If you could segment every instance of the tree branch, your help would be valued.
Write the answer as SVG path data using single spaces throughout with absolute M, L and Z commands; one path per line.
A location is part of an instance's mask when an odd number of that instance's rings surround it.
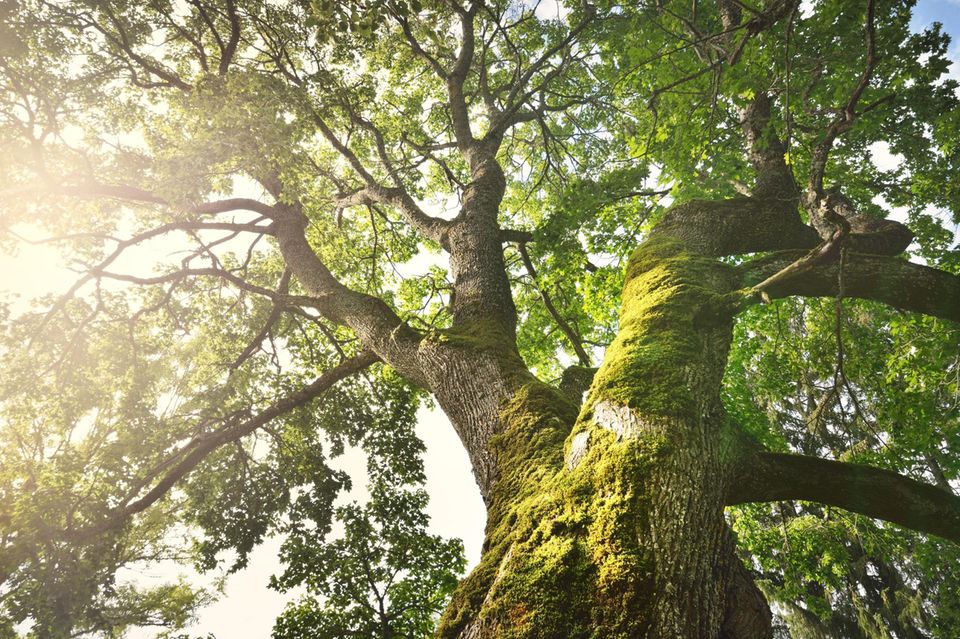
M 749 197 L 718 201 L 692 200 L 672 208 L 651 232 L 651 237 L 658 235 L 668 235 L 681 240 L 690 248 L 702 254 L 716 257 L 772 250 L 813 248 L 821 241 L 815 229 L 803 224 L 796 210 L 784 211 L 783 207 L 773 206 L 766 200 Z
M 960 498 L 934 486 L 908 478 L 892 471 L 864 465 L 834 461 L 801 455 L 765 452 L 744 460 L 745 464 L 727 499 L 727 505 L 747 503 L 799 499 L 840 507 L 866 516 L 891 522 L 924 533 L 933 534 L 960 544 Z
M 248 344 L 240 354 L 228 368 L 232 371 L 237 369 L 260 348 L 263 342 L 271 333 L 275 325 L 282 315 L 285 308 L 284 304 L 279 300 L 274 302 L 272 309 L 267 319 L 258 333 Z M 281 297 L 287 295 L 289 290 L 289 285 L 292 273 L 289 268 L 284 270 L 278 283 L 276 291 Z
M 408 20 L 406 16 L 396 11 L 391 10 L 391 14 L 397 21 L 400 26 L 409 45 L 414 54 L 424 59 L 438 77 L 446 82 L 449 75 L 438 60 L 426 51 L 415 36 Z
M 462 35 L 461 48 L 452 70 L 446 77 L 449 104 L 454 134 L 460 149 L 473 170 L 479 159 L 472 157 L 476 141 L 473 135 L 470 123 L 469 112 L 464 93 L 464 86 L 473 58 L 475 45 L 474 19 L 481 2 L 475 2 L 470 11 L 461 13 L 461 29 Z
M 579 337 L 570 325 L 560 314 L 554 305 L 551 297 L 545 288 L 540 285 L 535 268 L 527 250 L 525 242 L 519 242 L 518 249 L 522 261 L 549 314 L 571 344 L 582 367 L 588 368 L 592 366 L 592 362 Z
M 358 156 L 345 144 L 340 140 L 320 114 L 313 112 L 313 118 L 323 136 L 328 142 L 349 164 L 365 185 L 362 193 L 371 200 L 379 203 L 396 206 L 405 219 L 419 232 L 428 238 L 441 244 L 445 242 L 444 233 L 449 224 L 444 220 L 430 216 L 422 210 L 395 177 L 396 185 L 392 188 L 383 185 L 368 171 Z M 378 150 L 382 160 L 386 160 L 382 139 L 377 130 L 375 135 L 378 139 Z M 390 169 L 389 163 L 384 167 Z
M 257 294 L 265 297 L 290 303 L 296 298 L 284 295 L 276 291 L 250 283 L 234 273 L 225 269 L 217 267 L 206 267 L 202 268 L 186 268 L 155 276 L 143 277 L 122 273 L 116 273 L 95 269 L 89 272 L 87 279 L 107 279 L 125 282 L 142 286 L 150 286 L 175 282 L 194 277 L 215 277 L 235 285 L 238 289 Z M 303 305 L 316 307 L 321 302 L 313 298 L 298 298 L 305 303 Z
M 500 236 L 501 242 L 509 242 L 524 243 L 533 241 L 533 234 L 527 231 L 515 229 L 500 229 Z
M 136 49 L 121 21 L 107 3 L 103 3 L 99 7 L 104 13 L 114 29 L 115 33 L 91 18 L 85 25 L 83 20 L 65 10 L 57 9 L 55 3 L 47 3 L 48 7 L 79 20 L 81 26 L 88 26 L 98 31 L 110 42 L 130 59 L 125 60 L 121 58 L 120 61 L 128 66 L 134 76 L 133 81 L 137 82 L 136 72 L 132 65 L 136 63 L 144 72 L 162 79 L 162 84 L 153 86 L 168 86 L 187 93 L 191 92 L 194 87 L 185 81 L 174 71 L 168 68 L 158 61 L 145 55 L 139 53 Z
M 228 42 L 222 49 L 222 53 L 218 69 L 218 73 L 222 76 L 226 74 L 233 59 L 239 43 L 241 32 L 241 26 L 235 0 L 227 0 L 226 4 L 228 17 L 230 24 L 230 34 Z
M 414 383 L 426 387 L 426 382 L 416 353 L 422 336 L 403 321 L 385 301 L 377 297 L 353 290 L 342 284 L 316 254 L 304 234 L 305 218 L 297 205 L 278 205 L 277 209 L 283 216 L 277 224 L 277 237 L 280 251 L 286 264 L 315 300 L 313 306 L 328 320 L 351 328 L 364 345 Z
M 143 511 L 160 499 L 181 479 L 193 470 L 214 450 L 252 433 L 272 420 L 306 404 L 340 381 L 370 366 L 379 359 L 371 352 L 365 351 L 324 372 L 311 383 L 275 402 L 254 416 L 244 419 L 245 412 L 238 411 L 226 417 L 224 427 L 196 438 L 160 465 L 169 468 L 155 485 L 141 497 L 117 509 L 103 522 L 81 530 L 67 531 L 68 538 L 77 541 L 88 539 L 123 524 L 128 517 Z M 155 469 L 153 476 L 158 474 Z
M 789 206 L 795 207 L 798 203 L 799 191 L 792 172 L 786 162 L 785 155 L 788 148 L 776 134 L 770 121 L 771 111 L 771 98 L 765 91 L 759 91 L 747 106 L 740 110 L 742 126 L 746 139 L 749 159 L 756 172 L 757 176 L 753 192 L 757 197 L 782 199 Z
M 31 195 L 58 195 L 85 198 L 114 198 L 127 201 L 148 204 L 158 204 L 174 207 L 180 206 L 156 194 L 141 188 L 128 185 L 92 183 L 81 184 L 42 185 L 38 184 L 13 187 L 0 191 L 0 200 Z M 186 211 L 201 215 L 211 215 L 233 211 L 248 210 L 270 218 L 274 217 L 275 211 L 270 205 L 251 198 L 242 198 L 238 197 L 206 202 L 186 207 Z
M 824 136 L 812 152 L 808 184 L 807 198 L 816 201 L 823 195 L 823 180 L 828 156 L 837 137 L 852 127 L 857 115 L 855 108 L 864 91 L 869 84 L 876 64 L 875 30 L 874 23 L 874 0 L 867 0 L 865 27 L 866 61 L 865 66 L 846 104 L 830 124 Z
M 242 224 L 226 223 L 173 222 L 156 227 L 124 240 L 117 240 L 117 245 L 111 253 L 72 284 L 70 288 L 61 296 L 47 313 L 46 317 L 41 324 L 41 328 L 70 301 L 81 288 L 92 280 L 104 278 L 126 281 L 142 285 L 157 284 L 180 280 L 193 275 L 211 275 L 224 278 L 242 288 L 270 296 L 273 292 L 251 284 L 234 274 L 219 268 L 195 269 L 185 268 L 176 272 L 151 278 L 140 278 L 133 276 L 110 273 L 105 270 L 119 258 L 130 248 L 155 237 L 168 233 L 178 231 L 215 230 L 230 230 L 235 234 L 242 231 L 254 232 L 260 235 L 273 233 L 274 225 L 263 226 L 253 223 Z
M 749 295 L 759 294 L 764 301 L 769 301 L 768 289 L 774 288 L 779 284 L 799 276 L 820 265 L 825 264 L 835 259 L 843 249 L 843 243 L 850 230 L 850 225 L 847 223 L 839 225 L 833 234 L 816 247 L 795 261 L 789 264 L 749 289 Z M 838 281 L 838 295 L 842 297 L 843 291 L 839 289 L 839 279 Z M 844 222 L 843 218 L 839 219 Z
M 562 70 L 567 58 L 556 67 L 553 74 L 548 74 L 548 78 L 535 89 L 527 90 L 527 86 L 535 74 L 542 70 L 557 53 L 569 47 L 595 18 L 595 9 L 591 4 L 586 3 L 584 18 L 568 32 L 566 36 L 553 46 L 544 51 L 538 59 L 533 62 L 522 72 L 517 67 L 517 77 L 510 88 L 505 100 L 505 106 L 491 126 L 486 138 L 497 139 L 502 137 L 510 126 L 517 122 L 517 114 L 536 91 L 544 88 Z
M 916 312 L 960 322 L 960 276 L 888 256 L 851 253 L 847 254 L 844 266 L 844 296 L 877 301 L 902 310 Z M 792 277 L 781 278 L 764 286 L 764 290 L 771 299 L 796 295 L 818 297 L 835 297 L 837 293 L 839 264 L 835 261 L 806 269 Z M 744 288 L 753 287 L 804 257 L 805 253 L 796 251 L 783 251 L 751 261 L 738 266 Z M 759 296 L 753 296 L 747 302 L 759 302 Z

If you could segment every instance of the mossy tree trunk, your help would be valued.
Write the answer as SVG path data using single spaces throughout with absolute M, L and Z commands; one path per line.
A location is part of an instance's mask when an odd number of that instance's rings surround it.
M 960 321 L 960 279 L 895 257 L 910 241 L 910 232 L 895 221 L 865 219 L 823 188 L 822 177 L 831 137 L 821 145 L 806 192 L 798 186 L 770 120 L 770 97 L 759 91 L 742 114 L 747 157 L 757 177 L 750 195 L 721 201 L 687 201 L 667 211 L 632 257 L 622 300 L 620 332 L 593 381 L 583 405 L 533 376 L 522 360 L 516 346 L 516 312 L 503 251 L 504 241 L 532 241 L 531 234 L 499 227 L 506 179 L 497 158 L 506 131 L 536 115 L 518 105 L 492 113 L 482 136 L 473 131 L 464 89 L 474 55 L 473 23 L 479 4 L 462 14 L 463 40 L 452 70 L 442 70 L 455 144 L 470 171 L 458 216 L 449 220 L 428 216 L 400 186 L 386 188 L 365 172 L 363 196 L 395 206 L 412 227 L 450 253 L 452 327 L 425 334 L 413 328 L 382 300 L 344 287 L 312 250 L 303 233 L 307 220 L 299 203 L 267 207 L 283 258 L 326 319 L 349 328 L 376 357 L 433 395 L 450 418 L 468 453 L 489 514 L 481 564 L 465 579 L 441 621 L 439 635 L 448 639 L 598 637 L 770 637 L 769 609 L 734 554 L 734 541 L 723 520 L 723 507 L 736 503 L 797 498 L 820 501 L 960 541 L 960 501 L 943 491 L 878 469 L 768 452 L 749 442 L 724 415 L 719 392 L 735 314 L 748 304 L 786 295 L 837 295 L 838 256 L 843 254 L 843 295 L 877 300 L 904 309 Z M 767 253 L 734 267 L 722 264 L 720 257 Z M 743 22 L 734 4 L 720 3 L 730 25 Z M 324 125 L 321 129 L 336 149 L 343 145 Z M 893 507 L 887 497 L 891 489 L 904 497 Z M 344 157 L 355 166 L 361 161 L 347 150 Z M 803 223 L 801 202 L 813 225 Z
M 758 179 L 750 195 L 721 201 L 687 201 L 667 212 L 629 261 L 618 334 L 582 403 L 538 379 L 525 366 L 516 347 L 516 315 L 502 244 L 519 234 L 499 227 L 505 179 L 497 158 L 506 131 L 532 114 L 516 108 L 494 113 L 484 135 L 475 135 L 463 93 L 474 50 L 473 7 L 463 15 L 463 42 L 452 70 L 443 73 L 456 145 L 471 172 L 457 217 L 448 221 L 430 217 L 407 198 L 397 200 L 407 222 L 450 254 L 452 328 L 429 334 L 418 333 L 381 300 L 348 289 L 335 280 L 303 238 L 304 215 L 294 207 L 273 208 L 279 246 L 294 275 L 306 286 L 324 317 L 350 328 L 377 357 L 435 396 L 464 443 L 488 511 L 482 562 L 462 583 L 440 623 L 439 636 L 448 639 L 610 637 L 759 639 L 771 636 L 769 608 L 735 553 L 735 542 L 722 517 L 726 504 L 800 498 L 832 504 L 960 541 L 960 501 L 945 492 L 878 469 L 766 452 L 742 436 L 724 413 L 719 392 L 736 312 L 769 296 L 838 294 L 837 257 L 844 251 L 844 295 L 877 300 L 905 309 L 960 321 L 960 283 L 955 276 L 895 258 L 910 242 L 910 232 L 896 222 L 864 219 L 845 209 L 814 178 L 803 195 L 770 121 L 770 97 L 760 92 L 742 113 L 747 155 Z M 759 252 L 768 254 L 732 268 L 719 258 Z M 395 199 L 396 189 L 383 190 L 368 173 L 366 193 Z M 814 225 L 803 224 L 799 210 L 801 200 Z M 894 507 L 887 498 L 892 489 L 905 497 Z
M 569 398 L 528 376 L 504 403 L 499 415 L 502 430 L 490 441 L 499 474 L 490 494 L 487 533 L 481 563 L 462 585 L 442 622 L 441 637 L 713 637 L 722 636 L 769 637 L 769 613 L 734 556 L 722 513 L 731 441 L 718 395 L 733 323 L 728 301 L 736 279 L 728 267 L 688 250 L 682 241 L 662 235 L 646 242 L 631 258 L 623 300 L 620 333 L 608 352 L 579 413 Z
M 481 562 L 460 586 L 442 619 L 438 636 L 448 639 L 595 637 L 716 638 L 762 639 L 772 636 L 770 608 L 735 553 L 735 541 L 722 516 L 726 504 L 789 498 L 813 499 L 951 538 L 960 538 L 960 503 L 947 493 L 879 469 L 764 452 L 725 415 L 719 394 L 736 312 L 766 294 L 834 295 L 835 256 L 826 251 L 834 240 L 823 240 L 780 200 L 741 198 L 719 202 L 693 201 L 672 209 L 631 257 L 623 293 L 619 332 L 582 403 L 531 376 L 517 353 L 511 324 L 474 318 L 420 345 L 446 373 L 434 379 L 434 392 L 455 425 L 471 457 L 489 513 Z M 848 254 L 846 295 L 870 298 L 949 318 L 959 314 L 956 297 L 911 292 L 913 286 L 942 276 L 888 256 Z M 733 268 L 717 258 L 766 250 L 788 257 L 772 271 L 767 257 Z M 894 508 L 885 497 L 892 489 L 910 497 Z M 920 289 L 943 292 L 957 288 L 952 280 Z
M 277 312 L 307 306 L 333 325 L 352 331 L 363 350 L 256 414 L 195 438 L 143 480 L 156 483 L 139 497 L 136 490 L 102 523 L 70 534 L 79 541 L 110 530 L 154 504 L 219 446 L 238 441 L 280 415 L 306 405 L 338 381 L 379 360 L 438 399 L 468 452 L 489 515 L 481 563 L 461 584 L 441 622 L 439 635 L 448 639 L 603 637 L 701 638 L 770 636 L 769 609 L 734 552 L 735 543 L 722 515 L 726 504 L 799 498 L 834 505 L 960 542 L 960 500 L 947 491 L 877 468 L 765 451 L 742 436 L 723 412 L 719 391 L 736 312 L 747 304 L 790 295 L 859 297 L 960 322 L 960 277 L 897 258 L 910 242 L 910 231 L 898 223 L 856 214 L 839 184 L 823 187 L 830 148 L 857 117 L 857 102 L 871 79 L 873 56 L 848 102 L 812 150 L 804 190 L 771 121 L 774 97 L 756 89 L 740 114 L 754 185 L 738 185 L 747 196 L 720 201 L 687 201 L 667 212 L 632 257 L 623 294 L 620 329 L 583 402 L 537 379 L 523 363 L 516 345 L 517 316 L 503 243 L 536 240 L 527 232 L 500 228 L 506 177 L 498 159 L 511 156 L 502 141 L 520 124 L 541 122 L 546 112 L 584 106 L 581 97 L 554 91 L 589 56 L 577 38 L 593 29 L 598 7 L 585 2 L 577 26 L 541 54 L 511 62 L 487 58 L 513 48 L 503 24 L 488 34 L 494 12 L 480 1 L 451 5 L 460 40 L 439 46 L 435 58 L 414 38 L 420 29 L 402 29 L 407 44 L 447 88 L 437 123 L 449 121 L 449 131 L 420 148 L 421 128 L 384 132 L 353 99 L 308 110 L 318 86 L 284 69 L 302 56 L 277 56 L 279 77 L 297 81 L 290 87 L 313 126 L 355 175 L 346 183 L 334 178 L 337 206 L 388 205 L 419 237 L 441 246 L 449 255 L 451 328 L 425 333 L 406 321 L 386 300 L 343 283 L 307 237 L 312 215 L 326 197 L 299 199 L 305 188 L 266 152 L 242 172 L 261 184 L 269 199 L 230 198 L 191 205 L 129 185 L 49 181 L 50 193 L 171 208 L 177 221 L 125 241 L 81 281 L 99 280 L 119 252 L 169 229 L 196 232 L 195 219 L 247 210 L 260 216 L 253 224 L 217 222 L 215 227 L 274 236 L 286 270 L 306 295 L 291 296 L 285 283 L 273 292 L 218 267 L 170 272 L 168 282 L 209 274 L 271 299 Z M 703 41 L 707 58 L 735 65 L 750 38 L 795 14 L 796 2 L 772 2 L 759 13 L 741 11 L 740 2 L 716 2 L 726 36 Z M 434 152 L 451 151 L 461 209 L 453 219 L 434 217 L 421 208 L 407 184 L 421 166 Z M 106 51 L 126 68 L 156 79 L 153 88 L 203 95 L 173 73 Z M 728 267 L 719 258 L 765 252 L 765 256 Z M 245 17 L 237 13 L 229 19 L 237 43 Z M 224 52 L 220 76 L 239 63 Z M 92 10 L 81 30 L 103 17 Z M 873 9 L 865 26 L 872 43 Z
M 450 639 L 559 637 L 758 638 L 771 636 L 769 609 L 734 552 L 735 543 L 722 518 L 726 504 L 801 498 L 831 504 L 960 541 L 960 501 L 943 491 L 879 469 L 766 452 L 740 435 L 720 405 L 720 386 L 736 312 L 768 296 L 836 294 L 839 245 L 845 242 L 844 295 L 878 300 L 902 308 L 960 321 L 960 286 L 955 276 L 895 258 L 904 247 L 903 230 L 893 222 L 861 234 L 848 222 L 845 232 L 824 238 L 800 220 L 795 187 L 778 193 L 773 179 L 759 195 L 720 201 L 688 201 L 667 212 L 629 261 L 618 333 L 583 403 L 534 377 L 524 364 L 516 347 L 516 316 L 501 248 L 507 237 L 497 223 L 504 179 L 485 140 L 465 140 L 473 178 L 456 219 L 420 225 L 451 254 L 453 327 L 426 335 L 416 332 L 380 300 L 342 287 L 313 253 L 301 233 L 305 218 L 293 207 L 274 207 L 280 250 L 325 316 L 352 328 L 377 357 L 432 394 L 450 418 L 469 455 L 488 513 L 482 561 L 461 585 L 441 621 L 439 636 Z M 718 258 L 757 252 L 773 252 L 732 268 Z M 893 506 L 887 497 L 892 489 L 904 497 Z M 855 252 L 869 245 L 872 256 Z M 758 171 L 769 158 L 757 160 Z

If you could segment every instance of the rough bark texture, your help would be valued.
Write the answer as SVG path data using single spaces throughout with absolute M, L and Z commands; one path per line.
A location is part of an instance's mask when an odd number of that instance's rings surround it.
M 474 32 L 476 18 L 498 12 L 480 2 L 450 5 L 460 24 L 460 41 L 436 58 L 423 47 L 402 15 L 395 15 L 412 52 L 443 82 L 451 136 L 436 148 L 456 148 L 470 173 L 455 220 L 430 217 L 404 185 L 410 143 L 402 132 L 397 149 L 389 149 L 383 132 L 349 106 L 311 113 L 318 132 L 352 171 L 355 185 L 336 198 L 340 206 L 374 203 L 391 206 L 423 239 L 438 242 L 450 256 L 452 327 L 424 334 L 411 327 L 383 300 L 342 284 L 310 244 L 301 186 L 285 188 L 282 168 L 270 166 L 270 152 L 246 170 L 272 197 L 273 204 L 241 197 L 190 206 L 185 220 L 152 229 L 124 243 L 70 291 L 101 275 L 125 248 L 172 230 L 198 230 L 198 218 L 244 209 L 262 216 L 253 224 L 214 222 L 215 227 L 275 236 L 288 274 L 278 292 L 262 288 L 225 269 L 184 270 L 173 277 L 213 275 L 285 304 L 291 276 L 307 293 L 292 301 L 315 309 L 325 320 L 351 330 L 365 350 L 258 414 L 184 448 L 184 456 L 144 499 L 125 505 L 101 530 L 108 530 L 161 496 L 205 454 L 311 399 L 329 385 L 379 359 L 437 398 L 466 448 L 489 514 L 481 563 L 460 585 L 438 631 L 444 639 L 677 638 L 763 639 L 771 636 L 770 610 L 735 551 L 735 541 L 723 518 L 724 505 L 773 499 L 813 499 L 960 541 L 960 500 L 944 491 L 880 469 L 796 456 L 773 455 L 745 439 L 722 410 L 720 390 L 735 313 L 752 303 L 790 295 L 859 297 L 960 322 L 960 277 L 895 258 L 912 239 L 902 224 L 860 216 L 838 186 L 824 187 L 831 145 L 871 106 L 857 107 L 876 65 L 872 0 L 866 10 L 866 64 L 855 89 L 810 153 L 806 191 L 801 192 L 786 156 L 790 147 L 775 128 L 778 105 L 771 87 L 756 87 L 740 113 L 745 155 L 754 175 L 754 185 L 736 184 L 745 196 L 721 201 L 694 200 L 680 203 L 665 214 L 629 261 L 618 334 L 598 370 L 578 367 L 567 372 L 558 389 L 533 376 L 516 348 L 517 315 L 501 244 L 510 236 L 497 223 L 506 182 L 497 154 L 510 128 L 584 103 L 556 89 L 568 71 L 591 57 L 576 37 L 592 25 L 597 9 L 585 2 L 577 26 L 533 59 L 491 61 L 488 57 L 513 43 L 490 44 L 504 28 Z M 753 10 L 739 0 L 718 0 L 723 37 L 704 37 L 690 21 L 686 40 L 710 70 L 736 66 L 750 39 L 799 10 L 797 0 L 775 0 Z M 173 207 L 168 199 L 134 186 L 63 184 L 51 193 Z M 188 93 L 195 89 L 172 72 L 143 69 L 164 87 Z M 227 74 L 240 39 L 239 14 L 232 14 L 233 36 L 218 67 Z M 766 255 L 733 267 L 718 258 L 759 252 Z M 472 124 L 482 110 L 489 120 L 481 135 Z M 307 109 L 315 91 L 311 80 L 301 105 Z M 487 70 L 508 82 L 491 88 Z M 350 138 L 374 140 L 375 153 Z M 533 241 L 530 233 L 514 232 L 513 241 Z M 580 363 L 591 363 L 581 344 Z M 576 346 L 575 332 L 561 328 Z M 156 284 L 164 279 L 126 279 Z
M 490 440 L 499 474 L 490 491 L 487 535 L 481 565 L 466 579 L 442 621 L 441 637 L 760 637 L 769 635 L 769 612 L 736 556 L 723 516 L 728 439 L 718 393 L 731 334 L 732 314 L 718 311 L 738 280 L 731 268 L 689 250 L 684 242 L 661 233 L 638 248 L 629 265 L 619 333 L 595 379 L 579 417 L 574 401 L 521 372 L 514 377 L 525 382 L 499 410 L 500 431 Z
M 879 301 L 904 310 L 919 312 L 960 322 L 960 276 L 888 256 L 852 253 L 845 260 L 843 278 L 845 296 Z M 811 270 L 802 277 L 788 279 L 766 291 L 772 299 L 794 295 L 833 297 L 838 293 L 839 263 L 835 261 Z M 783 251 L 744 264 L 740 268 L 744 288 L 748 287 L 783 269 L 804 255 L 794 251 Z
M 762 251 L 811 248 L 817 245 L 819 238 L 815 230 L 803 224 L 795 211 L 784 213 L 781 200 L 767 200 L 750 197 L 742 197 L 721 201 L 693 200 L 673 208 L 655 228 L 654 235 L 666 235 L 684 241 L 691 249 L 710 256 L 734 255 Z M 749 227 L 744 223 L 748 220 L 753 220 Z
M 947 498 L 941 490 L 875 469 L 856 469 L 847 464 L 797 458 L 791 466 L 816 465 L 818 472 L 794 482 L 726 417 L 720 401 L 720 387 L 736 312 L 754 295 L 750 286 L 808 253 L 785 250 L 739 267 L 724 265 L 716 257 L 760 250 L 818 247 L 818 234 L 780 201 L 741 198 L 720 202 L 694 201 L 672 209 L 630 259 L 623 295 L 619 331 L 599 370 L 573 368 L 557 390 L 531 376 L 518 355 L 510 323 L 463 317 L 450 332 L 424 340 L 419 351 L 438 373 L 429 382 L 469 451 L 489 512 L 482 562 L 461 585 L 442 621 L 438 636 L 451 639 L 590 637 L 722 638 L 760 639 L 772 636 L 769 607 L 735 552 L 735 541 L 723 518 L 724 505 L 789 496 L 816 499 L 951 538 L 960 534 L 960 500 Z M 955 318 L 958 278 L 888 257 L 851 254 L 848 260 L 847 294 L 885 301 L 907 308 Z M 829 255 L 815 267 L 785 279 L 769 294 L 835 294 L 837 263 Z M 868 486 L 882 489 L 893 481 L 914 510 L 884 504 L 880 492 L 867 499 Z M 587 381 L 591 385 L 580 408 Z M 909 281 L 920 289 L 907 291 Z
M 860 217 L 839 192 L 823 190 L 822 173 L 838 124 L 816 149 L 814 180 L 803 195 L 785 158 L 787 147 L 772 125 L 773 97 L 760 90 L 741 112 L 746 157 L 756 174 L 752 189 L 740 184 L 745 196 L 721 201 L 689 200 L 668 211 L 629 261 L 617 336 L 598 371 L 578 367 L 567 372 L 558 389 L 532 376 L 516 347 L 516 314 L 502 251 L 505 234 L 497 222 L 506 179 L 496 157 L 506 129 L 525 115 L 513 108 L 493 113 L 493 124 L 481 138 L 474 137 L 464 86 L 474 53 L 474 6 L 462 15 L 463 44 L 451 70 L 432 58 L 427 61 L 445 82 L 455 142 L 472 174 L 455 220 L 430 219 L 409 197 L 400 200 L 384 190 L 363 170 L 365 196 L 396 204 L 412 226 L 450 253 L 452 328 L 423 335 L 406 325 L 384 302 L 341 286 L 312 251 L 303 234 L 303 215 L 292 205 L 269 210 L 283 256 L 327 319 L 350 327 L 376 356 L 436 396 L 468 452 L 488 513 L 481 564 L 459 585 L 437 633 L 445 639 L 676 638 L 766 639 L 772 635 L 769 607 L 735 552 L 736 544 L 722 514 L 726 505 L 798 494 L 960 540 L 960 505 L 939 490 L 872 469 L 799 458 L 781 469 L 724 415 L 719 393 L 736 313 L 747 305 L 779 295 L 837 295 L 839 255 L 846 255 L 843 293 L 960 321 L 960 278 L 895 259 L 912 238 L 903 224 Z M 786 1 L 751 19 L 743 36 L 734 33 L 744 18 L 738 2 L 719 3 L 728 36 L 708 46 L 733 66 L 751 36 L 791 13 L 796 4 Z M 864 500 L 860 493 L 877 486 L 894 486 L 915 504 L 913 510 L 884 505 L 878 493 Z M 758 252 L 773 253 L 733 268 L 717 258 Z M 518 77 L 507 101 L 512 106 L 542 60 Z M 826 476 L 795 481 L 786 470 L 812 465 Z M 321 126 L 330 141 L 355 165 L 358 160 Z M 803 222 L 801 203 L 813 225 Z
M 795 208 L 800 192 L 792 173 L 784 160 L 788 148 L 769 125 L 771 114 L 771 97 L 761 90 L 741 112 L 748 157 L 758 173 L 752 193 L 755 197 L 776 202 L 780 207 Z M 737 7 L 737 18 L 735 22 L 739 23 L 739 7 Z
M 476 157 L 460 215 L 444 226 L 442 243 L 450 252 L 454 288 L 452 328 L 424 335 L 412 330 L 383 301 L 343 287 L 313 252 L 303 235 L 303 217 L 295 206 L 277 205 L 272 211 L 281 253 L 327 318 L 350 327 L 376 356 L 434 394 L 466 447 L 489 514 L 481 564 L 464 580 L 442 619 L 439 636 L 451 639 L 593 637 L 720 638 L 761 639 L 771 636 L 769 608 L 735 553 L 735 544 L 722 516 L 724 505 L 793 495 L 815 499 L 960 540 L 960 505 L 935 487 L 819 460 L 797 460 L 790 467 L 813 464 L 829 476 L 794 482 L 742 437 L 724 414 L 719 393 L 736 312 L 762 295 L 836 295 L 839 251 L 800 220 L 794 191 L 773 155 L 754 153 L 758 171 L 778 171 L 779 178 L 767 180 L 765 196 L 681 203 L 667 214 L 629 261 L 617 336 L 598 371 L 573 369 L 557 389 L 533 377 L 516 348 L 516 314 L 504 265 L 496 210 L 503 193 L 503 175 L 493 159 Z M 849 253 L 844 263 L 845 293 L 951 319 L 960 319 L 960 278 L 887 256 Z M 916 507 L 911 511 L 885 506 L 881 495 L 862 499 L 867 487 L 894 483 Z M 759 251 L 779 251 L 734 268 L 716 258 Z M 900 227 L 889 227 L 889 253 L 904 241 Z M 842 240 L 855 248 L 864 234 L 852 227 Z M 871 241 L 885 241 L 883 224 L 870 227 Z M 824 254 L 801 269 L 795 264 L 813 253 Z M 758 484 L 753 473 L 766 473 L 771 482 Z
M 504 426 L 500 414 L 505 403 L 532 379 L 513 344 L 513 336 L 498 322 L 478 319 L 430 336 L 421 342 L 418 354 L 428 376 L 428 383 L 441 407 L 449 418 L 469 455 L 475 476 L 485 503 L 490 507 L 494 483 L 499 474 L 497 458 L 491 449 L 492 438 L 502 433 Z
M 836 294 L 841 241 L 847 250 L 844 293 L 960 320 L 960 279 L 893 258 L 910 239 L 901 224 L 858 220 L 837 197 L 822 199 L 833 207 L 823 219 L 847 219 L 843 233 L 804 225 L 799 210 L 800 192 L 784 159 L 784 146 L 770 126 L 770 98 L 761 94 L 742 113 L 747 155 L 757 174 L 753 195 L 720 201 L 693 200 L 673 207 L 631 257 L 623 293 L 619 332 L 599 369 L 572 368 L 557 389 L 532 376 L 516 348 L 516 313 L 504 263 L 498 213 L 505 177 L 496 160 L 496 138 L 474 139 L 463 109 L 454 109 L 457 139 L 472 172 L 457 218 L 428 226 L 451 257 L 453 327 L 425 335 L 412 330 L 383 301 L 343 287 L 313 252 L 302 232 L 305 218 L 296 206 L 278 204 L 269 211 L 284 258 L 329 320 L 349 326 L 375 355 L 433 394 L 450 419 L 468 453 L 489 514 L 481 563 L 461 584 L 442 619 L 438 636 L 449 639 L 554 639 L 562 637 L 766 639 L 772 635 L 769 607 L 735 552 L 736 544 L 723 516 L 724 505 L 800 494 L 960 540 L 960 506 L 933 488 L 892 475 L 804 459 L 791 460 L 790 468 L 813 464 L 829 476 L 826 481 L 795 481 L 740 434 L 724 413 L 719 393 L 736 312 L 763 297 Z M 910 513 L 860 494 L 879 477 L 917 502 Z M 716 258 L 772 250 L 772 254 L 733 268 Z M 461 105 L 463 73 L 454 71 L 449 77 L 452 106 Z
M 888 470 L 863 465 L 782 453 L 761 453 L 743 461 L 744 472 L 730 492 L 727 503 L 792 500 L 796 499 L 828 503 L 911 528 L 924 531 L 960 543 L 960 498 L 948 490 L 908 478 Z
M 501 167 L 491 158 L 480 163 L 473 171 L 474 179 L 464 192 L 463 205 L 456 224 L 449 231 L 447 240 L 451 248 L 451 274 L 454 280 L 454 293 L 452 307 L 455 324 L 465 324 L 482 317 L 501 323 L 511 336 L 515 328 L 516 314 L 509 283 L 506 277 L 497 218 L 500 202 L 504 192 L 505 180 Z

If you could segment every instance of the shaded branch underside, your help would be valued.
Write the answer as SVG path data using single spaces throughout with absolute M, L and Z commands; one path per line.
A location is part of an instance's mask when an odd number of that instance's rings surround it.
M 960 276 L 890 256 L 848 253 L 843 266 L 844 296 L 877 301 L 902 310 L 921 313 L 960 322 Z M 771 299 L 798 295 L 810 297 L 834 297 L 838 294 L 839 272 L 839 261 L 834 261 L 813 267 L 794 277 L 782 279 L 764 290 Z M 763 281 L 804 257 L 803 251 L 783 251 L 748 262 L 739 267 L 742 285 L 747 288 Z
M 765 452 L 758 454 L 745 464 L 727 499 L 728 505 L 756 502 L 791 500 L 806 500 L 839 507 L 870 517 L 887 521 L 924 533 L 936 535 L 960 544 L 960 498 L 935 486 L 911 479 L 895 472 L 875 467 L 793 454 Z

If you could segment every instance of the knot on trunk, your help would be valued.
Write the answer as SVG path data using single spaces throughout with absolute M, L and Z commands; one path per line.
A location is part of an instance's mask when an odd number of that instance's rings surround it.
M 843 218 L 849 226 L 849 233 L 845 241 L 845 246 L 853 252 L 884 255 L 896 255 L 902 253 L 909 246 L 914 236 L 907 226 L 894 220 L 877 218 L 859 213 L 854 203 L 837 187 L 832 187 L 821 195 L 807 195 L 806 206 L 810 214 L 810 220 L 821 237 L 825 239 L 831 236 L 837 226 L 830 221 L 836 217 Z

